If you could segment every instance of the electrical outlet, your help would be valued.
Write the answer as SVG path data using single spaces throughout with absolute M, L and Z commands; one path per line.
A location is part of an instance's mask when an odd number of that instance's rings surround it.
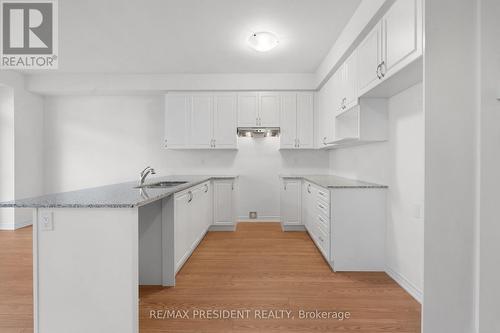
M 257 219 L 257 212 L 249 212 L 249 219 Z
M 43 231 L 53 231 L 54 227 L 53 220 L 53 213 L 51 212 L 42 212 L 40 215 L 40 219 L 39 221 L 40 225 L 40 229 Z

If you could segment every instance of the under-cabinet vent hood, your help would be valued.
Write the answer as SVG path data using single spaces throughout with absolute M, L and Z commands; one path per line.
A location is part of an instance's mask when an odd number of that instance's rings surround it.
M 271 137 L 275 137 L 279 136 L 280 132 L 280 128 L 278 127 L 270 127 L 266 128 L 262 127 L 238 127 L 237 130 L 237 135 L 240 137 L 252 137 L 256 138 Z

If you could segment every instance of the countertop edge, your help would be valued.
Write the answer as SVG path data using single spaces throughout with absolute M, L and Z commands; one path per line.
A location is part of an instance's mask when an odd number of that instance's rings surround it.
M 388 187 L 387 185 L 377 184 L 359 180 L 342 177 L 334 175 L 321 175 L 325 177 L 330 176 L 355 182 L 359 182 L 362 184 L 350 185 L 328 185 L 322 184 L 311 177 L 318 177 L 314 175 L 279 175 L 280 178 L 285 179 L 300 179 L 308 181 L 318 186 L 328 189 L 352 189 L 356 188 L 373 189 L 387 189 Z

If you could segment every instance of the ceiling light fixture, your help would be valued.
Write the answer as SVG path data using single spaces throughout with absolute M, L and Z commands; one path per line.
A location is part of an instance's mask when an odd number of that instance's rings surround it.
M 248 42 L 251 47 L 257 51 L 261 52 L 265 52 L 270 50 L 274 48 L 278 45 L 279 41 L 276 35 L 270 32 L 255 32 L 248 38 Z

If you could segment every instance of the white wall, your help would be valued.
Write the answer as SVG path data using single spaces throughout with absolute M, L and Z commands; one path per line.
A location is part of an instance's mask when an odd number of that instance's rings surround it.
M 14 189 L 15 191 L 14 172 L 15 168 L 14 161 L 14 93 L 12 88 L 0 85 L 0 201 L 6 201 L 14 199 Z M 5 229 L 14 229 L 14 209 L 7 208 L 5 209 L 0 209 L 0 230 Z
M 423 96 L 422 84 L 418 84 L 389 99 L 389 141 L 387 142 L 336 150 L 332 150 L 330 158 L 331 172 L 339 175 L 388 185 L 387 254 L 387 262 L 388 272 L 408 289 L 417 299 L 421 300 L 423 288 L 423 218 L 416 218 L 416 210 L 419 206 L 423 206 L 424 196 L 424 129 Z
M 46 98 L 45 111 L 45 169 L 46 191 L 51 192 L 64 191 L 137 179 L 140 170 L 148 164 L 156 168 L 158 176 L 173 174 L 240 174 L 240 216 L 247 217 L 249 211 L 258 211 L 259 217 L 277 218 L 279 214 L 279 173 L 327 173 L 329 164 L 328 153 L 321 151 L 279 151 L 279 138 L 252 139 L 248 138 L 239 138 L 239 151 L 209 151 L 205 150 L 187 151 L 166 150 L 162 148 L 163 128 L 163 96 L 61 96 Z
M 479 127 L 481 131 L 480 142 L 480 205 L 479 209 L 480 223 L 478 236 L 479 244 L 479 270 L 480 276 L 478 280 L 479 288 L 479 303 L 478 327 L 480 333 L 500 332 L 500 318 L 498 314 L 500 295 L 500 266 L 498 262 L 498 255 L 500 251 L 500 228 L 498 208 L 500 183 L 500 148 L 500 44 L 498 40 L 500 33 L 500 2 L 496 0 L 482 0 L 481 5 L 481 65 L 481 94 L 480 99 L 481 117 Z
M 476 158 L 477 78 L 477 0 L 443 0 L 425 2 L 425 37 L 424 72 L 425 118 L 425 196 L 424 277 L 423 332 L 428 333 L 437 333 L 448 332 L 461 333 L 474 332 L 474 251 L 476 208 Z
M 10 162 L 1 162 L 11 164 L 13 168 L 8 177 L 2 174 L 1 182 L 13 182 L 13 192 L 3 197 L 2 200 L 11 200 L 26 197 L 37 196 L 43 194 L 43 115 L 43 98 L 25 90 L 25 77 L 19 73 L 2 71 L 0 77 L 0 84 L 6 89 L 10 89 L 13 99 L 12 117 L 8 128 L 1 127 L 3 137 L 8 131 L 11 141 L 7 144 L 12 145 L 12 152 L 5 157 Z M 1 228 L 12 229 L 31 224 L 32 215 L 31 209 L 16 209 L 11 217 L 3 222 Z M 1 209 L 5 212 L 10 209 Z

